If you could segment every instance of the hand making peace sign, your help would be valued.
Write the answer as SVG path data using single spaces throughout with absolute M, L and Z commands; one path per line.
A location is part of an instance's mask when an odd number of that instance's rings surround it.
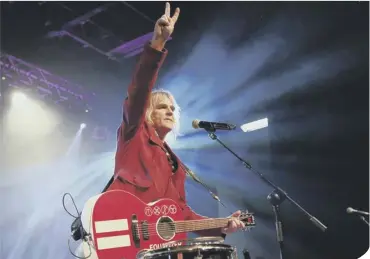
M 152 41 L 152 45 L 153 47 L 157 46 L 163 48 L 165 44 L 165 43 L 173 32 L 174 30 L 174 26 L 178 19 L 180 13 L 180 9 L 176 8 L 174 15 L 172 17 L 170 16 L 171 12 L 170 10 L 171 8 L 169 3 L 167 2 L 165 7 L 165 11 L 164 15 L 162 15 L 160 19 L 158 19 L 156 23 L 154 28 L 154 32 Z

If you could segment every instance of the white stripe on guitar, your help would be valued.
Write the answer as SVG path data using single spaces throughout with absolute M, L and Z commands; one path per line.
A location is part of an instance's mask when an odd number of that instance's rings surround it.
M 128 223 L 127 219 L 119 219 L 117 220 L 96 221 L 95 224 L 95 229 L 96 233 L 104 233 L 108 232 L 121 231 L 128 230 Z
M 129 235 L 118 235 L 120 236 L 105 237 L 101 238 L 97 238 L 97 246 L 98 250 L 110 249 L 114 248 L 127 247 L 131 246 L 130 237 Z

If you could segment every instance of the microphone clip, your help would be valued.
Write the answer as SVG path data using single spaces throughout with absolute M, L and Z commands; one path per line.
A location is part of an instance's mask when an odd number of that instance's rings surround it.
M 366 220 L 364 216 L 360 216 L 360 219 L 364 222 L 369 226 L 370 226 L 369 222 Z
M 347 213 L 349 214 L 353 214 L 357 216 L 359 216 L 359 217 L 361 220 L 362 221 L 366 224 L 368 225 L 366 226 L 370 226 L 369 221 L 366 220 L 364 216 L 369 216 L 369 213 L 368 212 L 354 209 L 352 207 L 348 207 L 346 210 Z
M 353 207 L 348 207 L 346 210 L 347 213 L 350 214 L 354 214 L 366 216 L 369 216 L 369 212 L 358 210 L 351 208 Z

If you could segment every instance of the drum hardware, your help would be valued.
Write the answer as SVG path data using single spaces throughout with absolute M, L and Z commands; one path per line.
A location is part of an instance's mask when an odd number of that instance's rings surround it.
M 155 249 L 148 249 L 138 252 L 136 259 L 202 259 L 238 259 L 237 257 L 236 248 L 232 246 L 223 243 L 223 238 L 215 237 L 200 237 L 202 238 L 189 239 L 175 242 L 180 243 L 183 245 L 175 246 L 170 246 L 165 248 Z
M 280 259 L 284 259 L 283 230 L 283 225 L 282 220 L 280 216 L 280 206 L 283 201 L 287 199 L 297 208 L 304 214 L 305 214 L 312 223 L 323 231 L 326 231 L 327 227 L 322 223 L 315 217 L 308 212 L 288 195 L 285 191 L 276 185 L 262 174 L 256 170 L 253 169 L 251 164 L 250 164 L 244 160 L 238 155 L 228 147 L 219 139 L 215 133 L 217 129 L 211 128 L 204 129 L 208 132 L 208 135 L 211 139 L 216 141 L 220 144 L 236 157 L 245 167 L 257 175 L 268 185 L 275 190 L 267 196 L 268 201 L 271 203 L 275 217 L 276 232 L 280 250 Z
M 200 251 L 198 251 L 198 255 L 193 258 L 196 259 L 202 259 L 203 257 L 200 253 Z

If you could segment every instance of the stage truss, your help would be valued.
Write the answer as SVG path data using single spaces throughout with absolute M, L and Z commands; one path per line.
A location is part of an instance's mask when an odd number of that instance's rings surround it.
M 123 5 L 137 14 L 137 19 L 141 19 L 143 18 L 153 25 L 149 27 L 154 27 L 155 21 L 150 18 L 127 2 L 115 2 L 105 4 L 86 12 L 86 13 L 67 22 L 58 30 L 49 32 L 46 36 L 48 39 L 67 37 L 79 43 L 82 47 L 91 49 L 100 54 L 105 56 L 109 59 L 120 63 L 125 59 L 138 55 L 143 51 L 144 45 L 152 39 L 153 34 L 152 30 L 148 33 L 142 35 L 131 40 L 124 41 L 108 29 L 104 28 L 92 19 L 101 14 L 102 16 L 104 12 L 108 12 L 114 8 L 118 8 Z M 89 39 L 86 35 L 95 34 L 100 36 L 100 39 Z M 72 11 L 72 9 L 63 4 L 59 4 L 66 10 Z M 172 40 L 171 36 L 168 40 Z
M 3 89 L 9 88 L 15 88 L 25 92 L 35 93 L 43 99 L 49 102 L 52 102 L 57 105 L 61 105 L 71 109 L 72 108 L 78 108 L 84 111 L 88 110 L 88 111 L 92 110 L 92 106 L 90 104 L 92 98 L 95 94 L 88 94 L 83 92 L 83 88 L 79 85 L 71 82 L 59 76 L 53 74 L 43 69 L 14 56 L 8 54 L 2 53 L 0 57 L 0 66 Z
M 9 92 L 13 89 L 35 96 L 47 103 L 51 103 L 63 108 L 73 114 L 93 113 L 93 102 L 95 97 L 95 93 L 88 93 L 81 86 L 54 74 L 14 56 L 8 54 L 2 53 L 0 57 L 1 87 L 1 93 L 3 96 L 5 92 Z M 112 136 L 112 134 L 106 126 L 93 126 L 91 133 L 91 137 L 96 140 L 103 141 L 109 140 Z M 98 118 L 93 120 L 99 120 Z

